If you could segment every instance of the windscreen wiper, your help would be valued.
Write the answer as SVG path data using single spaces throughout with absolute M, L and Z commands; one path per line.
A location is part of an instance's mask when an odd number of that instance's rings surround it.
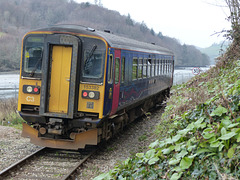
M 89 60 L 90 60 L 94 53 L 97 48 L 97 45 L 94 45 L 91 50 L 88 57 L 85 62 L 84 66 L 84 70 L 87 71 L 88 71 L 88 67 L 89 69 L 88 65 L 89 67 L 88 63 L 89 65 Z
M 33 77 L 35 73 L 35 72 L 37 69 L 39 64 L 42 60 L 43 56 L 43 50 L 41 53 L 41 57 L 38 59 L 36 64 L 35 65 L 33 70 L 31 71 L 30 76 L 31 77 Z

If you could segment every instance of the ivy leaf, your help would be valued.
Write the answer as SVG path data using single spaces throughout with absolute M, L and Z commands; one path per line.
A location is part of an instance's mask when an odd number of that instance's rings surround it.
M 227 134 L 227 132 L 225 128 L 223 126 L 221 130 L 221 133 L 222 137 L 223 135 Z
M 222 143 L 221 141 L 213 141 L 215 142 L 211 142 L 210 147 L 211 147 L 215 148 L 220 146 Z
M 177 133 L 179 134 L 183 136 L 184 136 L 190 131 L 192 130 L 190 129 L 186 129 L 188 128 L 181 130 L 180 129 Z
M 172 158 L 169 162 L 169 165 L 175 165 L 179 163 L 180 161 L 180 159 L 176 159 Z
M 227 155 L 230 160 L 234 155 L 235 151 L 235 147 L 234 149 L 233 147 L 229 149 Z
M 172 139 L 171 138 L 167 138 L 165 141 L 166 145 L 168 144 L 172 144 Z
M 179 135 L 177 135 L 173 137 L 172 138 L 172 143 L 174 143 L 178 141 L 181 137 L 181 135 L 177 134 Z
M 187 156 L 191 159 L 197 156 L 199 154 L 195 154 L 193 155 Z
M 186 128 L 187 129 L 191 130 L 190 131 L 194 129 L 195 125 L 194 127 L 194 123 L 189 124 Z
M 104 173 L 94 178 L 94 180 L 99 180 L 112 179 L 109 177 L 111 177 L 109 173 Z
M 210 156 L 216 155 L 216 153 L 211 153 L 209 154 L 208 154 L 204 157 L 206 158 Z
M 149 159 L 153 158 L 155 154 L 156 149 L 155 151 L 155 149 L 150 149 L 152 150 L 147 151 L 145 155 L 146 158 Z
M 159 141 L 157 139 L 156 141 L 150 144 L 149 147 L 152 148 L 157 147 L 155 146 L 159 145 Z
M 213 152 L 211 150 L 204 148 L 200 149 L 195 153 L 199 154 L 207 152 Z
M 139 158 L 143 158 L 144 154 L 145 153 L 136 153 L 136 156 Z
M 240 123 L 233 123 L 235 124 L 231 124 L 227 127 L 229 128 L 232 128 L 239 125 Z
M 149 165 L 153 165 L 154 164 L 158 161 L 159 161 L 159 158 L 157 157 L 153 157 L 155 158 L 151 158 L 148 162 Z
M 226 118 L 221 121 L 221 124 L 225 127 L 227 127 L 232 123 L 230 119 L 229 118 L 228 116 L 226 120 Z
M 240 142 L 240 132 L 237 137 L 237 142 Z
M 176 146 L 170 146 L 170 147 L 162 150 L 162 153 L 166 155 L 170 153 L 175 147 Z
M 183 150 L 178 154 L 177 153 L 176 158 L 179 159 L 183 158 L 184 156 L 188 154 L 189 153 L 185 150 Z
M 189 151 L 189 152 L 193 150 L 197 145 L 191 145 L 193 146 L 188 146 L 187 150 Z
M 211 128 L 206 128 L 203 132 L 204 133 L 206 133 L 212 131 L 214 130 Z
M 212 116 L 223 116 L 221 115 L 228 112 L 226 108 L 225 108 L 220 105 L 209 115 Z
M 223 151 L 222 150 L 224 146 L 225 145 L 221 144 L 219 146 L 219 151 Z
M 176 144 L 175 147 L 175 151 L 177 151 L 177 152 L 181 150 L 181 145 L 180 144 Z
M 215 136 L 215 134 L 213 133 L 207 133 L 203 134 L 203 136 L 205 139 L 209 139 Z
M 197 129 L 200 128 L 205 128 L 206 127 L 206 123 L 202 121 L 204 121 L 204 118 L 202 117 L 194 123 L 194 125 Z M 202 122 L 203 122 L 203 123 L 202 124 Z
M 187 169 L 192 165 L 193 159 L 194 158 L 183 157 L 180 163 L 180 168 L 183 169 Z
M 228 140 L 237 134 L 235 132 L 231 132 L 229 133 L 228 133 L 224 135 L 223 135 L 217 139 L 225 140 Z
M 175 173 L 171 176 L 170 180 L 178 180 L 180 177 L 181 179 L 182 173 L 183 172 L 179 173 Z
M 214 96 L 208 100 L 203 104 L 208 105 L 210 105 L 214 100 L 215 102 L 216 97 Z

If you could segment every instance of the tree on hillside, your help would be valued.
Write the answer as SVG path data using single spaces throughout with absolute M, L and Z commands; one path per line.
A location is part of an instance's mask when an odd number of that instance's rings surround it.
M 165 36 L 160 32 L 158 34 L 154 32 L 154 30 L 148 28 L 144 21 L 140 22 L 135 22 L 128 13 L 128 16 L 121 16 L 119 12 L 107 9 L 101 6 L 99 6 L 100 0 L 95 1 L 98 4 L 83 3 L 79 4 L 71 0 L 26 0 L 8 0 L 6 1 L 0 0 L 0 33 L 4 39 L 0 39 L 0 70 L 6 70 L 2 67 L 17 68 L 20 60 L 20 52 L 21 40 L 24 34 L 30 30 L 44 27 L 55 24 L 77 24 L 94 28 L 100 30 L 109 29 L 112 33 L 117 34 L 140 41 L 151 43 L 165 47 L 173 51 L 175 55 L 175 64 L 180 66 L 186 63 L 186 58 L 183 58 L 183 48 L 180 42 L 176 39 Z M 199 52 L 193 47 L 186 46 L 186 50 L 191 57 L 189 61 L 190 65 L 194 65 L 205 60 L 201 58 L 200 50 Z
M 154 37 L 155 35 L 155 30 L 154 32 L 153 28 L 151 28 L 150 32 Z
M 143 20 L 140 26 L 140 28 L 141 32 L 146 33 L 148 30 L 148 28 L 144 21 Z
M 232 29 L 229 34 L 231 39 L 235 41 L 235 43 L 240 44 L 240 30 L 239 32 L 240 28 L 240 1 L 238 0 L 225 0 L 226 3 L 229 9 L 230 13 L 229 19 L 231 23 L 232 27 Z
M 128 13 L 127 19 L 126 20 L 126 24 L 132 26 L 134 25 L 134 22 L 131 18 L 130 14 Z

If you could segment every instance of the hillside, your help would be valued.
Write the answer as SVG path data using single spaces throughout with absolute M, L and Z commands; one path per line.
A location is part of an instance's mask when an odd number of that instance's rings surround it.
M 213 44 L 209 47 L 205 48 L 201 48 L 197 47 L 201 52 L 208 55 L 210 59 L 210 64 L 212 64 L 210 65 L 215 64 L 215 59 L 225 53 L 225 52 L 227 48 L 228 46 L 229 48 L 230 42 L 221 42 L 219 43 L 215 43 Z
M 188 65 L 200 66 L 209 64 L 209 58 L 207 55 L 203 54 L 193 46 L 185 45 L 181 45 L 176 39 L 165 36 L 160 32 L 154 32 L 154 30 L 147 27 L 144 22 L 135 22 L 130 15 L 126 16 L 121 16 L 119 12 L 113 11 L 99 6 L 86 3 L 79 4 L 71 0 L 50 0 L 52 1 L 44 0 L 10 0 L 6 1 L 0 1 L 0 71 L 18 69 L 20 60 L 21 40 L 24 34 L 30 30 L 56 24 L 79 24 L 101 30 L 109 29 L 112 33 L 117 34 L 142 41 L 159 45 L 169 48 L 175 53 L 176 59 L 175 65 L 183 66 Z
M 240 75 L 239 44 L 229 50 L 218 62 L 215 67 L 211 68 L 208 72 L 203 73 L 184 84 L 175 86 L 171 89 L 171 96 L 167 102 L 167 106 L 164 113 L 159 121 L 159 124 L 156 133 L 159 137 L 159 139 L 151 143 L 147 152 L 139 152 L 116 166 L 114 169 L 95 178 L 95 180 L 120 179 L 168 179 L 172 180 L 183 179 L 207 179 L 211 180 L 224 179 L 240 179 L 240 169 L 239 165 L 240 153 L 240 147 L 239 145 L 240 139 Z

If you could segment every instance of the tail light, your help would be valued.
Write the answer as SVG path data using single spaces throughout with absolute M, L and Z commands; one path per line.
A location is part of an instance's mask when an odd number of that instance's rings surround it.
M 100 97 L 100 92 L 96 91 L 91 91 L 83 90 L 82 93 L 82 98 L 91 99 L 99 99 Z

